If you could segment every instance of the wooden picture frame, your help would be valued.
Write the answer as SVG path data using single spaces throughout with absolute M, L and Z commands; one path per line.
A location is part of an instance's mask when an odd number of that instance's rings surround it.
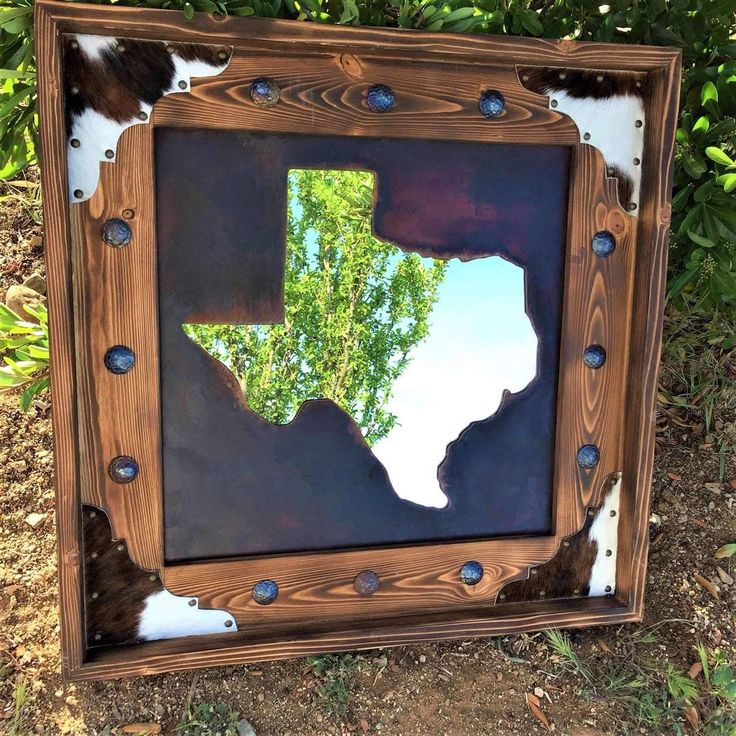
M 421 641 L 640 620 L 647 555 L 649 492 L 654 447 L 653 420 L 665 284 L 670 188 L 680 73 L 680 51 L 660 48 L 367 29 L 197 14 L 191 22 L 174 12 L 36 0 L 36 15 L 46 250 L 51 328 L 58 541 L 64 676 L 70 680 L 108 678 Z M 551 534 L 347 549 L 166 564 L 164 547 L 154 136 L 157 127 L 292 134 L 564 146 L 571 151 L 557 399 Z M 98 561 L 114 553 L 126 566 L 192 608 L 217 612 L 217 633 L 138 642 L 98 632 L 92 620 L 96 605 L 125 606 L 125 585 L 109 596 Z M 87 68 L 106 53 L 168 54 L 176 63 L 159 93 L 144 97 L 128 70 L 101 83 L 100 70 Z M 111 142 L 74 138 L 82 108 L 78 98 L 114 122 Z M 610 585 L 592 592 L 572 568 L 586 550 L 607 567 Z M 101 359 L 112 345 L 135 345 L 136 368 L 121 380 Z M 254 78 L 276 78 L 281 96 L 276 107 L 256 105 L 247 93 Z M 389 86 L 398 101 L 395 108 L 379 115 L 366 104 L 367 92 L 377 83 Z M 626 132 L 584 102 L 625 99 Z M 130 484 L 115 483 L 109 472 L 111 459 L 134 457 L 140 472 Z M 260 606 L 251 593 L 260 581 L 278 582 L 278 599 Z M 592 524 L 604 524 L 617 541 L 609 551 L 592 546 Z M 355 578 L 368 570 L 381 582 L 375 595 L 358 594 Z M 503 111 L 486 116 L 478 102 L 489 89 L 500 94 Z M 135 247 L 107 247 L 126 234 L 105 229 L 111 221 L 134 231 Z M 590 346 L 605 346 L 605 365 L 599 370 L 583 357 Z M 462 570 L 469 560 L 482 566 L 480 578 L 469 582 Z

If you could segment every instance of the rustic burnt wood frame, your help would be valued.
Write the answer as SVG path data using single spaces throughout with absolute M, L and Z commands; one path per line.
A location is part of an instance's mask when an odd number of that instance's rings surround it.
M 647 520 L 653 450 L 653 417 L 664 295 L 672 154 L 678 99 L 680 57 L 677 51 L 656 48 L 344 28 L 302 23 L 216 17 L 199 14 L 190 22 L 171 12 L 38 1 L 36 15 L 47 261 L 51 326 L 58 541 L 64 676 L 70 680 L 104 678 L 427 640 L 523 631 L 538 628 L 633 621 L 641 618 L 647 551 Z M 416 90 L 416 75 L 400 73 L 407 63 L 442 64 L 457 84 L 463 107 L 451 133 L 457 139 L 558 143 L 575 146 L 571 187 L 558 420 L 558 438 L 555 504 L 556 532 L 553 537 L 466 542 L 390 550 L 358 550 L 281 558 L 281 593 L 276 605 L 258 608 L 249 599 L 252 582 L 270 574 L 264 558 L 162 568 L 160 489 L 155 482 L 126 506 L 114 502 L 100 479 L 99 459 L 108 448 L 81 423 L 88 403 L 84 347 L 92 338 L 85 321 L 84 257 L 88 241 L 80 235 L 126 205 L 136 209 L 137 237 L 154 244 L 153 191 L 149 181 L 136 181 L 125 201 L 115 201 L 115 187 L 135 170 L 134 158 L 151 156 L 152 125 L 133 126 L 121 138 L 116 165 L 102 167 L 99 191 L 90 201 L 69 208 L 66 187 L 66 142 L 61 62 L 62 35 L 70 32 L 213 44 L 234 48 L 235 73 L 244 79 L 263 75 L 264 55 L 308 55 L 313 68 L 323 62 L 356 84 L 351 99 L 357 103 L 369 83 L 388 81 L 400 95 L 403 85 Z M 87 649 L 84 634 L 80 517 L 82 501 L 105 507 L 117 536 L 125 539 L 133 560 L 146 569 L 159 570 L 172 593 L 200 595 L 200 604 L 229 609 L 239 622 L 240 632 L 101 649 Z M 640 75 L 647 82 L 645 144 L 639 217 L 633 218 L 618 206 L 615 180 L 606 178 L 605 162 L 596 150 L 583 144 L 576 126 L 507 73 L 525 67 L 616 71 Z M 563 538 L 582 527 L 586 507 L 598 505 L 607 475 L 622 472 L 616 596 L 492 605 L 501 586 L 551 558 Z M 225 75 L 192 82 L 192 95 L 164 98 L 155 106 L 155 124 L 242 127 L 235 109 L 208 116 L 207 90 L 222 83 Z M 467 112 L 476 105 L 482 68 L 507 74 L 496 86 L 507 96 L 508 116 L 496 122 Z M 140 442 L 141 428 L 156 435 L 158 416 L 136 420 L 124 397 L 116 397 L 129 438 L 142 463 L 160 463 L 156 442 Z M 352 122 L 360 135 L 433 136 L 431 124 L 426 131 L 352 109 Z M 606 373 L 583 370 L 580 357 L 586 344 L 605 341 L 617 357 Z M 607 448 L 602 463 L 585 477 L 574 464 L 575 450 L 589 440 Z M 360 600 L 352 589 L 352 577 L 363 568 L 381 573 L 383 594 Z M 617 259 L 596 259 L 590 249 L 590 234 L 605 227 L 618 235 Z M 127 267 L 155 290 L 155 259 L 149 249 L 148 262 L 108 264 L 113 285 Z M 457 571 L 469 558 L 484 562 L 487 576 L 477 587 L 458 585 Z M 141 313 L 155 316 L 155 291 L 119 294 L 122 301 L 145 294 Z M 606 300 L 606 286 L 615 278 L 620 291 L 615 315 Z M 310 602 L 301 608 L 290 603 L 294 594 Z M 248 60 L 257 57 L 259 74 L 249 72 Z M 461 76 L 460 64 L 473 77 L 469 85 Z M 378 65 L 380 79 L 367 73 Z M 416 590 L 407 605 L 406 590 Z

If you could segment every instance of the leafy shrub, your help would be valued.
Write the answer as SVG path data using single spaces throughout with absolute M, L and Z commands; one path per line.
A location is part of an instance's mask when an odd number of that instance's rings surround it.
M 733 268 L 736 245 L 736 170 L 732 161 L 736 152 L 736 40 L 736 0 L 614 0 L 607 5 L 596 0 L 353 0 L 121 0 L 115 4 L 177 9 L 190 19 L 196 10 L 243 16 L 253 15 L 342 24 L 418 28 L 423 30 L 524 35 L 624 43 L 678 46 L 683 50 L 684 67 L 681 117 L 677 135 L 670 293 L 676 300 L 684 293 L 694 294 L 704 309 L 721 304 L 736 317 L 736 275 Z M 15 0 L 0 6 L 0 177 L 11 177 L 34 160 L 37 136 L 36 99 L 33 49 L 32 0 Z
M 0 303 L 0 355 L 5 363 L 0 368 L 0 391 L 21 390 L 20 404 L 24 412 L 28 409 L 33 398 L 47 389 L 49 384 L 48 366 L 49 362 L 48 323 L 47 309 L 42 306 L 35 308 L 26 307 L 27 311 L 39 322 L 33 322 L 16 314 L 4 305 Z

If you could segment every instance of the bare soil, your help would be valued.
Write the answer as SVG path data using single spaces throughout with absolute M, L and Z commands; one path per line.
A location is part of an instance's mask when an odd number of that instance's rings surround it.
M 27 414 L 18 410 L 16 395 L 0 395 L 0 732 L 11 732 L 14 711 L 13 698 L 22 682 L 27 688 L 27 700 L 16 734 L 119 734 L 126 725 L 138 722 L 161 724 L 163 734 L 172 734 L 190 704 L 224 702 L 250 721 L 259 736 L 304 736 L 335 734 L 531 736 L 550 732 L 527 707 L 526 694 L 541 688 L 541 707 L 555 733 L 579 736 L 601 736 L 631 733 L 631 715 L 618 699 L 594 693 L 578 675 L 561 671 L 559 658 L 542 634 L 425 645 L 362 653 L 364 670 L 350 677 L 347 686 L 351 696 L 344 715 L 336 715 L 319 692 L 324 683 L 306 659 L 74 686 L 61 684 L 50 413 L 49 398 L 37 400 Z M 648 580 L 646 620 L 640 625 L 571 632 L 571 639 L 579 656 L 617 661 L 639 656 L 686 671 L 698 659 L 693 647 L 698 643 L 720 648 L 730 662 L 736 662 L 733 611 L 736 588 L 719 580 L 716 564 L 736 577 L 729 560 L 715 560 L 714 549 L 736 540 L 735 510 L 736 470 L 733 454 L 686 421 L 670 422 L 664 414 L 660 417 L 655 471 L 651 555 Z M 42 248 L 34 209 L 13 198 L 0 203 L 0 297 L 9 287 L 42 270 Z M 718 585 L 718 600 L 695 580 L 696 574 Z M 720 426 L 734 435 L 734 418 L 718 416 Z M 26 520 L 31 512 L 44 515 L 35 529 Z M 651 727 L 637 729 L 641 733 L 676 733 Z M 641 644 L 645 632 L 656 633 L 656 641 Z

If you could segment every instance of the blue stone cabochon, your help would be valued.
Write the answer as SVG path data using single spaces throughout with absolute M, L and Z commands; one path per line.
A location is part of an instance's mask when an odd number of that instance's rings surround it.
M 280 91 L 277 81 L 267 78 L 258 78 L 251 83 L 250 92 L 251 98 L 256 105 L 263 107 L 269 107 L 274 105 L 280 100 Z
M 581 468 L 590 469 L 594 467 L 599 463 L 600 457 L 600 452 L 597 446 L 592 444 L 585 444 L 578 450 L 577 459 L 578 464 Z
M 124 374 L 130 371 L 135 366 L 135 353 L 129 347 L 122 345 L 116 345 L 107 350 L 104 357 L 104 362 L 106 369 L 115 374 Z
M 130 226 L 126 221 L 119 218 L 110 218 L 102 225 L 101 232 L 102 240 L 108 245 L 112 247 L 123 247 L 129 244 L 132 238 L 132 230 Z
M 460 578 L 462 582 L 468 585 L 475 585 L 479 583 L 483 577 L 484 573 L 483 565 L 476 561 L 467 561 L 462 567 L 460 571 Z
M 357 575 L 354 581 L 354 586 L 359 595 L 364 596 L 371 596 L 379 589 L 380 581 L 379 577 L 374 571 L 366 570 Z
M 496 90 L 486 90 L 481 95 L 479 99 L 479 111 L 486 117 L 498 117 L 505 111 L 505 100 L 502 94 Z
M 113 481 L 119 484 L 124 484 L 129 483 L 135 479 L 139 470 L 137 462 L 131 457 L 127 456 L 118 456 L 111 461 L 108 467 L 108 471 L 109 475 Z
M 583 356 L 583 360 L 586 366 L 593 369 L 599 369 L 605 364 L 607 356 L 606 351 L 601 345 L 594 344 L 588 346 L 585 350 Z
M 614 235 L 608 231 L 599 231 L 593 236 L 591 244 L 592 250 L 597 256 L 606 257 L 610 255 L 614 252 L 616 245 L 616 240 Z
M 369 108 L 375 112 L 386 112 L 394 106 L 395 102 L 395 96 L 393 91 L 390 87 L 383 85 L 373 85 L 368 91 L 366 100 Z
M 260 605 L 268 605 L 275 601 L 279 593 L 279 589 L 277 583 L 269 579 L 257 581 L 253 588 L 252 595 L 255 602 Z

